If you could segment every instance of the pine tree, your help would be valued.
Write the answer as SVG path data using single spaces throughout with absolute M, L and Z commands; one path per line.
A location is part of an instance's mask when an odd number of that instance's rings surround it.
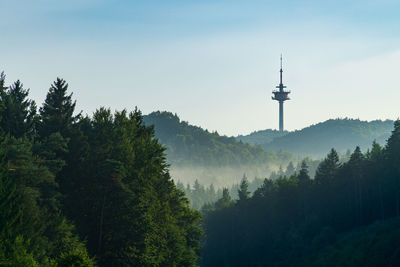
M 240 184 L 238 192 L 239 200 L 239 201 L 243 201 L 248 200 L 250 196 L 250 192 L 248 190 L 248 185 L 249 187 L 248 181 L 246 175 L 243 175 L 243 177 Z
M 23 136 L 34 137 L 35 133 L 36 109 L 36 105 L 34 101 L 27 99 L 29 93 L 29 89 L 25 90 L 22 83 L 18 80 L 4 92 L 1 92 L 1 99 L 3 107 L 1 115 L 2 119 L 0 123 L 1 128 L 7 133 L 18 138 Z M 3 91 L 5 89 L 4 84 L 4 77 L 2 77 L 2 82 L 1 90 Z
M 394 196 L 395 206 L 395 212 L 397 216 L 400 216 L 400 120 L 394 121 L 394 128 L 391 135 L 388 140 L 385 149 L 384 153 L 385 163 L 384 167 L 385 169 L 385 174 L 388 178 L 388 182 L 389 184 L 395 192 L 395 198 Z
M 353 181 L 354 187 L 354 191 L 353 198 L 354 196 L 353 204 L 354 202 L 355 211 L 360 224 L 363 220 L 363 191 L 364 167 L 365 165 L 364 160 L 364 156 L 361 151 L 361 149 L 357 146 L 353 153 L 351 155 L 346 167 L 352 169 L 348 172 L 350 177 Z
M 320 163 L 318 167 L 315 175 L 315 179 L 316 183 L 322 184 L 325 183 L 329 183 L 334 177 L 340 165 L 339 164 L 339 157 L 335 149 L 332 148 L 330 152 L 326 158 Z
M 388 140 L 387 143 L 385 151 L 385 155 L 388 162 L 394 169 L 396 172 L 400 172 L 400 153 L 399 155 L 400 147 L 400 120 L 398 120 L 394 122 L 394 128 L 391 135 Z
M 41 120 L 39 128 L 39 134 L 43 139 L 53 133 L 58 132 L 64 137 L 68 137 L 70 129 L 72 125 L 77 119 L 79 115 L 74 116 L 76 101 L 72 101 L 72 93 L 69 95 L 67 95 L 68 85 L 65 80 L 58 78 L 51 86 L 47 95 L 45 101 L 43 105 L 40 109 Z
M 2 73 L 1 71 L 0 76 L 0 99 L 3 100 L 4 100 L 4 99 L 6 92 L 7 88 L 5 84 L 5 81 L 6 77 L 3 71 Z
M 215 209 L 222 209 L 228 207 L 232 204 L 232 199 L 229 193 L 229 189 L 227 188 L 223 188 L 222 195 L 222 197 L 216 201 L 215 205 Z
M 305 160 L 304 159 L 301 163 L 301 168 L 298 175 L 297 176 L 300 185 L 305 185 L 309 183 L 310 182 L 310 178 L 309 174 L 308 167 Z
M 267 197 L 267 196 L 272 194 L 275 190 L 275 186 L 273 180 L 270 178 L 265 178 L 261 187 L 257 188 L 255 192 L 254 191 L 254 196 L 257 198 Z

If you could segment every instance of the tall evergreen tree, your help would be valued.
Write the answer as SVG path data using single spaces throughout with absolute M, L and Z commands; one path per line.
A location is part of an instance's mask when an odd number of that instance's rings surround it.
M 3 71 L 0 74 L 0 95 L 1 99 L 3 99 L 5 95 L 7 88 L 5 84 L 5 81 L 6 77 Z
M 18 80 L 12 85 L 3 93 L 1 101 L 3 102 L 2 119 L 0 123 L 1 128 L 7 133 L 18 138 L 25 135 L 29 137 L 34 137 L 35 133 L 36 107 L 35 101 L 27 99 L 29 93 L 29 89 L 24 89 L 22 83 Z M 4 80 L 3 82 L 2 91 L 4 88 Z
M 307 164 L 305 160 L 303 160 L 301 164 L 301 168 L 298 175 L 297 176 L 300 185 L 304 185 L 310 182 L 310 178 Z
M 64 137 L 66 137 L 69 135 L 69 131 L 72 125 L 77 119 L 79 117 L 78 115 L 74 116 L 76 101 L 72 101 L 72 93 L 67 95 L 68 85 L 65 80 L 58 78 L 51 86 L 47 95 L 44 103 L 40 110 L 41 121 L 39 129 L 39 133 L 42 138 L 46 137 L 53 133 L 58 132 Z
M 215 206 L 216 209 L 220 209 L 225 208 L 231 205 L 232 203 L 232 199 L 229 193 L 229 189 L 227 188 L 223 188 L 222 195 L 222 197 L 216 201 Z
M 240 184 L 238 191 L 239 201 L 244 201 L 249 199 L 250 195 L 250 193 L 248 189 L 249 184 L 247 178 L 244 174 Z
M 325 183 L 329 183 L 334 177 L 339 167 L 339 157 L 335 149 L 332 148 L 328 155 L 327 156 L 320 164 L 317 169 L 315 176 L 315 181 L 320 184 Z
M 394 121 L 394 128 L 385 148 L 384 156 L 385 158 L 385 173 L 389 180 L 388 183 L 394 189 L 395 195 L 393 200 L 395 204 L 395 211 L 397 216 L 400 216 L 400 152 L 399 154 L 400 148 L 400 120 Z

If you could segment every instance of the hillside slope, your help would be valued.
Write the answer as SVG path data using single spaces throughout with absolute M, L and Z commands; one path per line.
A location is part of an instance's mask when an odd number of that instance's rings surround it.
M 322 157 L 326 155 L 330 148 L 334 148 L 339 152 L 344 153 L 348 149 L 353 150 L 356 146 L 360 146 L 362 150 L 367 150 L 375 139 L 379 144 L 384 144 L 386 139 L 388 138 L 393 128 L 393 121 L 389 120 L 384 121 L 378 120 L 368 122 L 355 119 L 331 119 L 324 122 L 309 126 L 303 129 L 288 133 L 283 136 L 275 137 L 272 141 L 265 137 L 265 142 L 262 142 L 262 139 L 258 139 L 256 144 L 258 144 L 268 151 L 288 151 L 301 156 L 308 155 L 316 157 Z M 244 140 L 242 136 L 236 138 Z
M 239 141 L 234 137 L 221 136 L 216 132 L 210 132 L 199 127 L 191 125 L 187 122 L 181 121 L 177 115 L 169 112 L 163 112 L 157 111 L 144 116 L 144 121 L 146 125 L 154 125 L 155 131 L 155 135 L 166 148 L 167 160 L 171 167 L 171 173 L 175 181 L 179 181 L 193 185 L 197 178 L 204 186 L 213 183 L 215 187 L 229 186 L 240 181 L 244 173 L 251 179 L 255 177 L 268 177 L 272 171 L 277 171 L 280 165 L 285 166 L 291 161 L 297 161 L 293 154 L 285 152 L 268 152 L 259 146 L 255 146 Z
M 209 166 L 234 165 L 263 164 L 269 161 L 278 161 L 292 156 L 287 153 L 280 153 L 278 154 L 267 152 L 259 146 L 254 146 L 237 140 L 233 137 L 222 136 L 215 132 L 209 132 L 200 127 L 191 125 L 187 122 L 183 121 L 174 113 L 157 111 L 144 116 L 144 121 L 146 125 L 154 125 L 155 129 L 155 135 L 167 148 L 168 161 L 172 164 L 177 165 L 188 165 L 188 164 Z
M 259 145 L 271 142 L 274 139 L 285 135 L 288 134 L 288 131 L 285 131 L 282 133 L 277 130 L 267 129 L 266 130 L 262 130 L 256 131 L 253 132 L 248 135 L 240 135 L 236 137 L 236 139 L 249 144 L 254 145 Z

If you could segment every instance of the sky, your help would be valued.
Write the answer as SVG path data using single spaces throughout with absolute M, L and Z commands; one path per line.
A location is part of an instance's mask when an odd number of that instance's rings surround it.
M 295 130 L 332 118 L 358 118 L 364 120 L 399 118 L 400 79 L 400 1 L 387 0 L 375 1 L 312 1 L 204 0 L 200 1 L 158 0 L 135 1 L 128 0 L 0 0 L 0 71 L 4 70 L 9 84 L 20 78 L 39 107 L 43 102 L 50 85 L 58 76 L 69 82 L 69 88 L 77 102 L 77 110 L 90 115 L 101 105 L 115 110 L 140 108 L 144 115 L 160 109 L 177 113 L 182 120 L 225 135 L 247 134 L 257 130 L 278 128 L 278 102 L 271 100 L 272 91 L 279 82 L 279 56 L 283 53 L 284 83 L 291 92 L 291 100 L 284 103 L 285 129 Z

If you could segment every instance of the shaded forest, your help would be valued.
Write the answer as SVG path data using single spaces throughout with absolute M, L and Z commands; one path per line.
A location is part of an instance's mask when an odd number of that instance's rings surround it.
M 57 78 L 48 91 L 45 101 L 39 110 L 34 102 L 28 98 L 29 92 L 19 80 L 7 87 L 4 74 L 0 75 L 0 266 L 195 266 L 200 252 L 199 239 L 202 233 L 199 224 L 201 217 L 199 212 L 191 210 L 183 192 L 176 188 L 169 174 L 164 148 L 154 136 L 154 129 L 144 125 L 141 113 L 136 109 L 131 112 L 123 111 L 112 113 L 109 109 L 100 108 L 90 117 L 75 112 L 75 102 L 68 91 L 68 84 L 62 79 Z
M 226 188 L 223 195 L 214 205 L 209 205 L 204 212 L 206 238 L 203 250 L 202 266 L 398 266 L 400 262 L 399 221 L 400 209 L 400 121 L 396 121 L 391 135 L 383 147 L 374 142 L 371 148 L 364 154 L 357 146 L 347 162 L 341 164 L 337 153 L 333 148 L 319 165 L 314 179 L 310 179 L 307 163 L 303 163 L 300 171 L 288 177 L 281 177 L 275 180 L 265 179 L 263 185 L 251 195 L 248 188 L 248 182 L 243 179 L 238 191 L 239 199 L 234 202 Z
M 382 129 L 393 129 L 384 146 L 375 141 L 364 154 L 358 146 L 353 152 L 342 154 L 333 149 L 321 160 L 294 158 L 292 154 L 283 152 L 276 153 L 266 152 L 260 146 L 254 146 L 192 126 L 170 113 L 158 111 L 144 117 L 139 110 L 113 112 L 102 106 L 89 117 L 75 111 L 76 104 L 65 80 L 58 78 L 50 86 L 44 103 L 38 108 L 20 81 L 7 85 L 2 72 L 0 81 L 0 266 L 198 266 L 331 266 L 399 266 L 400 260 L 400 120 L 388 127 L 388 122 L 370 122 L 368 127 L 356 120 L 331 120 L 333 124 L 361 123 L 360 133 L 365 131 L 366 138 L 358 140 L 361 144 L 373 135 L 383 139 Z M 234 175 L 242 180 L 225 188 L 205 183 L 201 176 L 192 183 L 174 182 L 170 175 L 169 164 L 194 168 L 197 164 L 204 171 L 223 165 L 241 165 L 269 170 L 268 174 L 248 180 L 249 175 L 241 170 Z M 297 135 L 289 134 L 272 139 L 277 140 Z M 338 137 L 346 130 L 338 126 Z

